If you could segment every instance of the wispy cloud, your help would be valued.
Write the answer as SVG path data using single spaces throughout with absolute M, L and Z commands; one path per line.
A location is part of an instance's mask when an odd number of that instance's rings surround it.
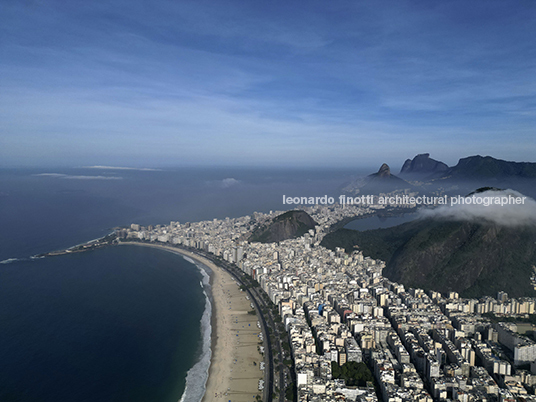
M 34 176 L 41 177 L 39 176 L 46 177 L 63 177 L 67 176 L 66 174 L 54 173 L 40 173 L 39 174 L 35 174 L 31 175 Z
M 107 176 L 95 175 L 97 176 L 89 175 L 71 175 L 56 173 L 42 173 L 38 174 L 34 174 L 33 176 L 42 177 L 50 177 L 63 179 L 74 180 L 121 180 L 124 178 L 117 176 Z
M 207 180 L 206 185 L 213 187 L 228 188 L 235 186 L 236 186 L 242 183 L 243 182 L 234 178 L 224 178 L 226 179 L 212 181 L 208 181 Z
M 232 178 L 227 178 L 222 180 L 221 185 L 224 188 L 232 187 L 241 183 L 239 180 Z
M 145 168 L 125 167 L 105 166 L 95 165 L 97 166 L 85 166 L 81 168 L 84 168 L 89 169 L 110 170 L 126 170 L 145 171 L 162 171 L 162 169 L 149 168 Z
M 98 176 L 78 175 L 70 175 L 63 177 L 63 179 L 84 180 L 120 180 L 124 179 L 122 177 L 114 176 Z

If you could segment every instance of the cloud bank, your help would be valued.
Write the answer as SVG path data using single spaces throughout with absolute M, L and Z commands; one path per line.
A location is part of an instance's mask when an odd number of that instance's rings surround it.
M 432 209 L 423 209 L 419 211 L 420 218 L 425 218 L 440 219 L 454 221 L 466 221 L 480 223 L 486 222 L 509 227 L 532 226 L 536 226 L 536 201 L 514 190 L 508 189 L 509 190 L 497 191 L 489 190 L 475 195 L 483 198 L 488 197 L 492 198 L 499 197 L 524 197 L 523 203 L 515 204 L 498 205 L 493 203 L 487 206 L 480 204 L 459 204 L 448 206 L 447 205 Z

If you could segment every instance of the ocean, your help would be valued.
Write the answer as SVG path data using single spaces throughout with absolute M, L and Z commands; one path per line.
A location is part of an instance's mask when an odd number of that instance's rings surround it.
M 345 182 L 360 172 L 349 170 L 320 169 L 304 170 L 209 168 L 190 168 L 155 170 L 139 170 L 100 168 L 0 169 L 0 401 L 89 401 L 170 402 L 199 400 L 203 393 L 210 352 L 210 312 L 208 276 L 198 266 L 178 255 L 155 249 L 132 246 L 113 247 L 76 254 L 49 258 L 31 259 L 37 254 L 69 247 L 106 235 L 116 227 L 138 223 L 143 225 L 167 224 L 171 221 L 186 222 L 247 215 L 255 211 L 283 210 L 282 196 L 337 196 Z
M 354 220 L 345 225 L 344 228 L 347 229 L 362 231 L 380 229 L 388 228 L 403 224 L 417 219 L 418 215 L 416 212 L 411 212 L 403 214 L 391 216 L 374 216 L 366 218 Z

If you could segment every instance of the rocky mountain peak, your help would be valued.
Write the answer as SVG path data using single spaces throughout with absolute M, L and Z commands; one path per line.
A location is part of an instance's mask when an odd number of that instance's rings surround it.
M 380 168 L 377 173 L 378 176 L 383 177 L 389 176 L 391 175 L 390 168 L 385 162 Z
M 430 153 L 425 153 L 416 155 L 413 160 L 409 159 L 405 161 L 400 173 L 410 175 L 428 175 L 440 172 L 444 172 L 448 170 L 448 166 L 444 163 L 430 158 Z

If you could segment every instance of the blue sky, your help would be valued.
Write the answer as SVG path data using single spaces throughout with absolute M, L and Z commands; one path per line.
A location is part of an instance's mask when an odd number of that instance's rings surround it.
M 0 166 L 49 165 L 115 165 L 138 166 L 223 165 L 296 166 L 378 166 L 384 161 L 399 169 L 404 160 L 424 151 L 452 166 L 461 157 L 478 154 L 510 160 L 536 161 L 536 3 L 532 1 L 434 1 L 372 1 L 350 0 L 266 1 L 184 0 L 30 1 L 4 0 L 0 2 Z

